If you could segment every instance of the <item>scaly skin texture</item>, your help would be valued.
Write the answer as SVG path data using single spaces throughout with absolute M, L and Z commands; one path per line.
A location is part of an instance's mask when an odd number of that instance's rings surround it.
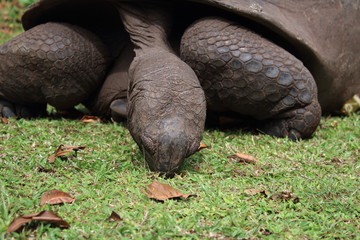
M 129 89 L 128 122 L 129 130 L 143 152 L 151 170 L 166 173 L 172 173 L 178 171 L 184 159 L 195 152 L 200 144 L 201 137 L 204 126 L 205 118 L 205 103 L 204 94 L 194 72 L 174 55 L 159 49 L 152 49 L 154 50 L 136 60 L 132 67 L 131 80 Z
M 166 40 L 169 24 L 169 19 L 166 13 L 167 9 L 138 6 L 134 4 L 123 4 L 120 11 L 126 30 L 130 33 L 130 37 L 135 46 L 135 57 L 129 69 L 128 122 L 129 131 L 142 151 L 151 170 L 160 172 L 168 175 L 178 171 L 186 157 L 194 153 L 200 144 L 201 136 L 204 128 L 206 108 L 205 96 L 198 80 L 193 70 L 175 55 Z
M 289 137 L 295 139 L 309 137 L 315 130 L 320 120 L 321 110 L 317 98 L 317 90 L 315 82 L 309 71 L 303 65 L 300 61 L 283 49 L 253 33 L 235 23 L 228 20 L 216 18 L 206 18 L 198 21 L 189 27 L 182 37 L 181 52 L 181 58 L 194 69 L 206 94 L 208 109 L 221 112 L 235 112 L 242 115 L 250 116 L 258 120 L 266 120 L 258 127 L 269 134 L 279 137 Z
M 35 27 L 23 33 L 11 40 L 0 46 L 0 99 L 5 100 L 16 105 L 34 106 L 48 103 L 59 109 L 66 109 L 80 103 L 89 97 L 90 95 L 102 82 L 108 67 L 107 50 L 96 36 L 84 29 L 69 24 L 59 23 L 47 23 Z M 19 117 L 24 116 L 20 114 Z
M 126 47 L 122 50 L 120 55 L 111 67 L 100 89 L 94 94 L 84 103 L 86 107 L 90 109 L 93 114 L 107 118 L 111 118 L 116 121 L 120 122 L 126 120 L 127 110 L 126 112 L 128 81 L 129 78 L 128 73 L 129 67 L 135 55 L 133 50 L 133 46 L 128 38 L 127 42 Z M 118 103 L 114 106 L 113 108 L 114 103 Z

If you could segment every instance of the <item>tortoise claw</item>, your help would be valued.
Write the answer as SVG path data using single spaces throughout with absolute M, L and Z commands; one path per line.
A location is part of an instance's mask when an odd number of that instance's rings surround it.
M 127 100 L 125 99 L 119 99 L 112 101 L 112 102 L 110 106 L 111 112 L 111 116 L 115 122 L 120 122 L 127 118 Z
M 321 113 L 321 109 L 319 103 L 315 101 L 307 106 L 303 108 L 296 109 L 285 112 L 277 116 L 277 118 L 271 119 L 266 121 L 263 125 L 259 127 L 261 130 L 269 135 L 279 137 L 287 137 L 294 141 L 298 140 L 302 138 L 308 138 L 314 132 L 320 121 Z
M 47 105 L 43 104 L 28 106 L 17 104 L 12 104 L 11 102 L 4 100 L 0 100 L 0 116 L 7 118 L 14 118 L 18 117 L 23 118 L 33 118 L 40 117 L 46 115 L 46 106 Z
M 0 100 L 0 115 L 1 117 L 10 118 L 14 118 L 16 117 L 14 105 L 9 102 L 5 100 Z

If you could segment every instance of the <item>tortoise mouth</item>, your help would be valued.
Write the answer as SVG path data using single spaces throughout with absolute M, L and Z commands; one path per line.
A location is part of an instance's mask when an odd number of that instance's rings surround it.
M 151 171 L 159 173 L 161 176 L 170 177 L 174 177 L 176 173 L 177 173 L 181 170 L 182 164 L 185 158 L 180 160 L 175 163 L 174 162 L 170 160 L 166 161 L 162 161 L 158 159 L 155 155 L 150 154 L 149 152 L 145 150 L 145 159 Z
M 184 136 L 178 136 L 180 135 L 172 136 L 172 132 L 167 132 L 156 141 L 150 150 L 145 143 L 144 150 L 145 159 L 148 164 L 151 171 L 158 172 L 163 175 L 175 174 L 180 170 L 186 157 L 189 155 L 189 140 Z
M 171 118 L 163 119 L 160 123 L 148 128 L 139 138 L 140 142 L 139 146 L 143 151 L 145 159 L 149 166 L 150 170 L 164 174 L 176 173 L 180 171 L 185 159 L 196 151 L 200 143 L 201 137 L 197 136 L 199 131 L 188 131 L 189 126 L 184 119 L 177 117 L 173 117 Z M 194 125 L 192 129 L 197 128 Z

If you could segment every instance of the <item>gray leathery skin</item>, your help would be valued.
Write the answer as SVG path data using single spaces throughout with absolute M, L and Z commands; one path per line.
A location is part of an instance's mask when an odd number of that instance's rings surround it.
M 197 75 L 205 92 L 208 109 L 216 111 L 229 111 L 252 117 L 258 120 L 267 120 L 260 128 L 268 134 L 280 137 L 288 137 L 295 139 L 309 137 L 315 130 L 320 120 L 321 110 L 317 98 L 317 88 L 314 80 L 310 73 L 301 62 L 285 50 L 231 21 L 219 18 L 205 18 L 196 22 L 187 29 L 182 38 L 181 49 L 181 58 L 192 67 Z
M 135 57 L 129 69 L 129 76 L 130 82 L 128 92 L 128 126 L 131 134 L 143 152 L 146 160 L 151 170 L 167 174 L 173 173 L 179 170 L 185 158 L 195 152 L 200 144 L 205 121 L 206 108 L 205 97 L 199 82 L 193 70 L 174 54 L 167 41 L 168 22 L 166 11 L 160 8 L 144 8 L 133 5 L 123 5 L 121 12 L 126 30 L 130 33 L 130 37 L 135 46 Z
M 114 103 L 119 102 L 123 102 L 126 108 L 127 99 L 128 91 L 128 70 L 131 63 L 135 56 L 132 44 L 130 43 L 130 39 L 128 39 L 128 43 L 126 47 L 122 50 L 116 60 L 112 65 L 110 69 L 107 73 L 106 77 L 99 90 L 90 96 L 87 101 L 84 102 L 85 106 L 90 109 L 93 114 L 107 118 L 111 118 L 116 121 L 120 122 L 126 120 L 127 113 L 121 109 L 114 109 Z M 117 113 L 119 110 L 123 112 L 121 116 Z

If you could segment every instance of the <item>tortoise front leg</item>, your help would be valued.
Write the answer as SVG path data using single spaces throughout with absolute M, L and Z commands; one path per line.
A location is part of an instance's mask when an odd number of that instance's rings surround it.
M 2 114 L 9 116 L 16 115 L 20 117 L 34 116 L 43 111 L 43 107 L 48 103 L 61 110 L 70 108 L 83 101 L 91 95 L 102 82 L 108 65 L 107 50 L 96 36 L 84 29 L 69 24 L 61 23 L 47 23 L 35 27 L 23 33 L 0 46 L 0 97 L 3 101 Z
M 100 89 L 84 103 L 87 108 L 94 114 L 101 116 L 108 117 L 117 122 L 123 122 L 127 117 L 127 97 L 129 77 L 128 74 L 129 67 L 135 55 L 133 46 L 130 41 L 130 39 L 126 39 L 123 43 L 126 47 L 122 50 L 116 60 L 107 74 L 106 78 Z
M 250 116 L 260 122 L 259 128 L 266 133 L 278 137 L 287 137 L 294 139 L 309 137 L 315 130 L 320 121 L 321 111 L 317 96 L 317 87 L 311 74 L 298 59 L 285 50 L 234 22 L 219 18 L 206 18 L 198 21 L 188 28 L 182 38 L 181 51 L 181 56 L 195 71 L 205 91 L 208 108 L 217 112 L 225 111 L 234 112 L 240 115 Z

